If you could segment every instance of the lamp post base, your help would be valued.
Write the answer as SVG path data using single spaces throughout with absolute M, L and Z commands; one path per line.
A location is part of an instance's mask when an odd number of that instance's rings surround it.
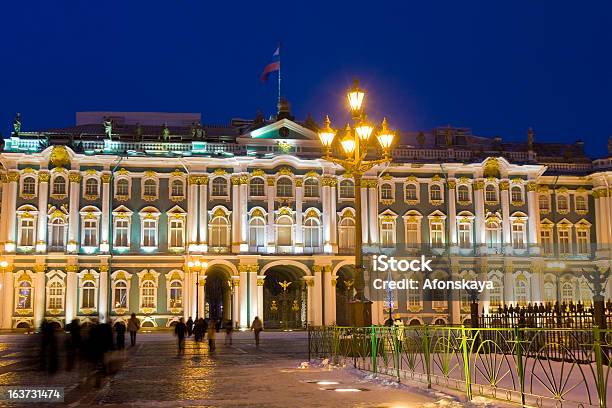
M 353 300 L 349 302 L 349 309 L 350 313 L 349 320 L 351 326 L 356 327 L 368 327 L 372 325 L 372 301 L 368 300 Z

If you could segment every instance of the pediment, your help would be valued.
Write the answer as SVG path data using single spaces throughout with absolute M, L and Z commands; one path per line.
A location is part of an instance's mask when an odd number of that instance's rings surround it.
M 297 123 L 285 118 L 257 129 L 250 131 L 242 136 L 255 139 L 276 139 L 299 140 L 318 140 L 317 133 Z

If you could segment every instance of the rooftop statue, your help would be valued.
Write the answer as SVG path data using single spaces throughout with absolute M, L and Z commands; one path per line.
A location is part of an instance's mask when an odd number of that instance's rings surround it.
M 105 118 L 103 122 L 105 133 L 106 137 L 110 140 L 112 140 L 112 120 Z
M 17 113 L 13 123 L 14 131 L 15 136 L 19 135 L 21 128 L 21 126 L 20 113 Z

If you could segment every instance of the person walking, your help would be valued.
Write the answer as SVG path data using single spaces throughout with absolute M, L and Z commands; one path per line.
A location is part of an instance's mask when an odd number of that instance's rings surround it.
M 176 324 L 174 333 L 177 337 L 178 345 L 178 354 L 184 354 L 184 349 L 185 335 L 187 331 L 187 327 L 183 320 L 183 318 L 180 318 L 179 322 Z
M 130 333 L 130 338 L 132 348 L 136 343 L 136 334 L 137 332 L 140 328 L 140 320 L 137 318 L 135 313 L 132 313 L 130 319 L 128 320 L 128 324 L 127 328 Z
M 194 339 L 198 344 L 202 339 L 204 327 L 200 319 L 197 319 L 194 324 L 193 331 Z
M 232 345 L 233 324 L 233 323 L 231 319 L 227 319 L 224 323 L 224 327 L 226 335 L 225 336 L 225 344 L 227 345 L 229 341 L 229 345 Z
M 214 352 L 216 348 L 216 327 L 215 323 L 212 319 L 209 323 L 208 321 L 207 329 L 208 339 L 209 350 L 210 352 Z
M 125 348 L 125 337 L 126 327 L 124 323 L 123 322 L 119 322 L 115 324 L 116 340 L 116 344 L 117 350 L 124 350 Z
M 255 338 L 255 342 L 257 347 L 259 346 L 260 338 L 260 333 L 263 329 L 263 325 L 261 320 L 260 320 L 258 316 L 256 316 L 253 321 L 251 326 L 251 330 L 254 331 Z
M 193 321 L 191 316 L 190 315 L 186 323 L 187 335 L 189 337 L 192 335 L 194 326 L 194 321 Z

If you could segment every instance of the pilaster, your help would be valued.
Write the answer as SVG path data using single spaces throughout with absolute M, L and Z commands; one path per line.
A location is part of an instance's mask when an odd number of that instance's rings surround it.
M 36 252 L 41 253 L 46 252 L 47 246 L 47 217 L 48 197 L 49 177 L 49 173 L 41 171 L 38 176 L 38 221 L 37 229 L 38 227 L 37 235 Z

